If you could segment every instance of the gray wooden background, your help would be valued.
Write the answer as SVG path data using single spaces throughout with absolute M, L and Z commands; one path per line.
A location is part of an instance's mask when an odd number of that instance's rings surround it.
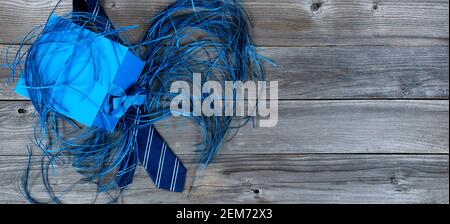
M 245 0 L 244 4 L 253 20 L 255 41 L 263 54 L 278 64 L 279 68 L 267 67 L 267 80 L 279 80 L 280 110 L 278 127 L 254 129 L 250 126 L 243 128 L 234 139 L 223 146 L 220 154 L 206 170 L 198 166 L 193 144 L 199 141 L 198 128 L 183 120 L 170 119 L 158 124 L 159 130 L 189 168 L 188 190 L 181 194 L 158 191 L 140 167 L 133 185 L 123 195 L 120 203 L 449 203 L 449 0 Z M 14 85 L 4 86 L 10 72 L 2 66 L 0 72 L 0 203 L 27 203 L 18 190 L 17 183 L 26 161 L 28 137 L 32 134 L 33 109 L 29 102 L 10 92 Z M 57 0 L 0 0 L 0 64 L 5 63 L 5 50 L 15 51 L 22 36 L 35 26 L 44 22 Z M 168 4 L 169 0 L 106 0 L 103 4 L 117 26 L 143 22 Z M 94 199 L 96 187 L 86 183 L 64 194 L 64 202 L 87 203 Z M 69 166 L 57 169 L 51 179 L 58 194 L 80 178 Z M 46 193 L 42 188 L 38 176 L 34 175 L 31 182 L 34 196 L 46 199 Z M 65 1 L 61 6 L 61 11 L 70 11 L 70 1 Z M 40 168 L 35 162 L 32 166 L 32 175 Z M 102 195 L 98 202 L 108 199 Z

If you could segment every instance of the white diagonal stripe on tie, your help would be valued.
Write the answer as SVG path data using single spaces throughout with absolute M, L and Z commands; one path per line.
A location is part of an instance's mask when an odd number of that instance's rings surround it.
M 161 160 L 163 153 L 164 144 L 163 142 L 162 148 L 160 154 L 160 158 L 159 160 L 157 174 L 156 179 L 156 183 L 155 183 L 158 188 L 159 186 L 158 182 L 159 178 L 160 170 Z
M 157 183 L 158 189 L 160 186 L 160 182 L 162 174 L 164 163 L 165 155 L 167 147 L 167 144 L 165 143 L 163 143 L 162 150 L 161 154 L 158 168 Z
M 177 163 L 176 170 L 175 174 L 174 187 L 173 191 L 175 191 L 175 189 L 177 181 L 178 173 L 180 162 L 177 158 Z
M 141 162 L 143 162 L 143 166 L 146 167 L 146 159 L 145 159 L 147 155 L 149 146 L 149 141 L 151 133 L 151 129 L 148 133 L 146 147 L 144 153 L 143 161 Z
M 150 130 L 151 130 L 152 133 L 150 137 L 150 141 L 148 141 L 149 144 L 147 156 L 145 159 L 144 157 L 145 161 L 145 169 L 147 169 L 148 165 L 148 161 L 150 158 L 150 153 L 152 150 L 153 139 L 153 135 L 155 135 L 155 127 L 152 126 Z
M 171 182 L 170 191 L 173 191 L 174 185 L 174 180 L 177 163 L 177 160 L 179 159 L 175 158 L 175 160 L 173 170 Z

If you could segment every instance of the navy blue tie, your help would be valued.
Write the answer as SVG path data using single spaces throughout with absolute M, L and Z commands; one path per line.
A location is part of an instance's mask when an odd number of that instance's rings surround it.
M 156 130 L 153 125 L 149 128 L 139 129 L 137 136 L 137 153 L 140 161 L 150 176 L 157 188 L 164 189 L 176 192 L 181 192 L 183 191 L 186 175 L 186 169 L 181 162 L 175 155 L 165 142 L 161 136 Z
M 134 145 L 129 153 L 125 156 L 119 167 L 115 180 L 120 188 L 124 188 L 131 184 L 133 179 L 138 161 L 139 160 L 155 184 L 157 188 L 164 189 L 175 192 L 183 192 L 186 176 L 186 169 L 179 159 L 174 154 L 162 137 L 153 126 L 133 130 L 132 137 L 127 144 Z M 95 16 L 99 15 L 108 21 L 102 28 L 104 30 L 114 29 L 104 10 L 101 6 L 99 0 L 73 0 L 73 12 L 87 12 L 91 13 Z M 115 40 L 117 38 L 112 37 L 115 41 L 122 42 L 119 40 Z
M 164 189 L 175 192 L 183 192 L 187 170 L 179 159 L 175 155 L 157 131 L 153 125 L 148 128 L 135 129 L 133 135 L 136 136 L 133 149 L 127 155 L 120 165 L 119 170 L 116 176 L 116 182 L 122 189 L 132 183 L 138 159 L 139 160 L 155 184 L 157 188 Z

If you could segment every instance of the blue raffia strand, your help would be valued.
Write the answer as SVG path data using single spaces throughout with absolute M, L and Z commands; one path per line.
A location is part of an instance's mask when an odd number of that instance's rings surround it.
M 41 161 L 41 170 L 43 182 L 52 202 L 60 203 L 63 195 L 56 195 L 50 183 L 49 177 L 57 165 L 70 162 L 83 177 L 79 183 L 95 183 L 98 187 L 98 193 L 106 193 L 113 203 L 117 201 L 123 189 L 116 195 L 111 195 L 108 191 L 119 188 L 113 178 L 120 164 L 133 149 L 136 139 L 135 133 L 138 128 L 148 127 L 157 121 L 170 116 L 169 102 L 176 95 L 170 93 L 170 84 L 176 81 L 184 81 L 193 84 L 193 72 L 202 73 L 201 84 L 212 79 L 219 82 L 232 81 L 264 80 L 263 61 L 269 61 L 258 54 L 251 40 L 247 15 L 237 0 L 177 0 L 149 21 L 150 27 L 141 42 L 137 44 L 128 43 L 121 33 L 140 27 L 132 26 L 117 29 L 113 29 L 107 18 L 82 12 L 73 12 L 62 17 L 94 32 L 101 36 L 107 37 L 129 47 L 135 54 L 145 58 L 147 65 L 136 85 L 147 91 L 147 99 L 144 106 L 131 108 L 120 120 L 116 130 L 112 133 L 99 128 L 83 126 L 56 111 L 51 102 L 51 91 L 58 83 L 44 83 L 39 72 L 40 64 L 39 56 L 50 53 L 45 47 L 45 42 L 60 42 L 71 46 L 75 44 L 90 44 L 89 39 L 81 39 L 77 42 L 64 42 L 64 35 L 70 28 L 67 23 L 58 21 L 52 22 L 48 21 L 46 25 L 37 27 L 27 34 L 14 57 L 12 63 L 8 63 L 12 72 L 11 81 L 20 75 L 25 81 L 31 101 L 39 117 L 34 126 L 34 135 L 30 137 L 33 145 L 42 152 Z M 231 126 L 234 117 L 206 116 L 197 117 L 191 112 L 184 115 L 195 121 L 203 129 L 202 164 L 208 164 L 226 136 L 227 130 L 231 128 L 240 128 Z M 32 157 L 29 147 L 30 156 L 21 183 L 21 191 L 30 202 L 40 203 L 30 195 L 28 179 Z M 95 64 L 95 69 L 101 69 L 102 65 L 95 63 L 102 54 L 101 49 L 91 43 L 90 48 L 91 56 L 90 60 Z M 61 72 L 70 67 L 71 60 L 61 65 Z M 91 81 L 93 86 L 101 76 Z M 246 117 L 243 121 L 247 122 L 252 118 Z M 202 94 L 201 98 L 205 99 L 208 95 Z M 30 48 L 25 46 L 31 42 Z M 195 99 L 191 97 L 191 105 Z M 62 192 L 69 191 L 72 186 Z
M 170 102 L 176 95 L 170 93 L 170 84 L 176 81 L 187 81 L 193 89 L 193 73 L 201 73 L 201 85 L 210 80 L 218 81 L 223 84 L 227 81 L 255 81 L 264 80 L 263 63 L 266 59 L 258 54 L 251 40 L 249 26 L 249 19 L 239 1 L 231 0 L 178 0 L 171 4 L 150 21 L 151 25 L 142 41 L 147 50 L 147 65 L 145 73 L 141 76 L 138 85 L 150 90 L 148 99 L 145 105 L 145 111 L 159 114 L 158 116 L 170 116 L 169 106 L 161 102 Z M 192 111 L 185 115 L 194 120 L 203 130 L 202 163 L 208 164 L 223 141 L 234 117 L 216 116 L 209 117 L 203 116 L 194 116 Z M 142 115 L 141 119 L 144 124 L 147 118 L 152 116 Z M 202 93 L 201 100 L 209 96 Z M 193 103 L 195 96 L 191 96 L 191 108 Z M 246 117 L 244 124 L 252 118 Z M 147 123 L 153 123 L 152 118 Z M 168 36 L 172 38 L 163 38 Z
M 39 58 L 49 53 L 46 44 L 50 42 L 57 42 L 65 44 L 70 47 L 78 45 L 89 45 L 90 59 L 95 65 L 95 71 L 103 66 L 96 63 L 97 59 L 102 56 L 101 48 L 91 43 L 89 39 L 81 39 L 76 42 L 65 42 L 64 36 L 72 29 L 78 29 L 61 20 L 57 20 L 53 22 L 49 22 L 44 26 L 40 26 L 31 31 L 24 39 L 14 57 L 14 61 L 10 65 L 12 73 L 11 81 L 20 75 L 25 80 L 30 99 L 34 106 L 39 118 L 34 126 L 34 134 L 31 138 L 33 145 L 42 152 L 41 161 L 41 172 L 44 185 L 52 202 L 61 203 L 60 197 L 55 194 L 49 179 L 57 164 L 70 162 L 83 177 L 79 183 L 94 183 L 98 185 L 98 192 L 106 192 L 113 202 L 117 201 L 117 196 L 110 195 L 107 191 L 117 188 L 114 179 L 110 177 L 117 169 L 122 160 L 129 152 L 133 144 L 131 132 L 137 128 L 133 121 L 126 119 L 121 119 L 116 132 L 110 133 L 103 129 L 82 127 L 74 121 L 59 113 L 51 105 L 51 91 L 55 86 L 65 84 L 44 83 L 39 72 L 41 66 Z M 65 15 L 64 19 L 69 20 L 81 26 L 96 32 L 101 36 L 119 40 L 123 45 L 129 45 L 120 33 L 137 27 L 133 26 L 115 30 L 102 30 L 102 27 L 107 27 L 108 20 L 99 16 L 94 17 L 89 13 L 78 12 Z M 30 195 L 28 178 L 31 164 L 31 149 L 30 156 L 22 181 L 21 191 L 30 202 L 39 203 Z M 62 75 L 66 67 L 67 62 L 59 67 Z M 140 48 L 133 48 L 134 53 L 141 56 Z M 33 43 L 27 50 L 26 43 Z M 76 49 L 72 54 L 77 55 Z M 74 187 L 70 186 L 65 192 Z M 102 77 L 94 77 L 99 80 Z M 91 83 L 95 85 L 95 80 Z
M 43 65 L 39 59 L 42 55 L 51 54 L 45 44 L 51 42 L 57 42 L 65 44 L 69 47 L 76 44 L 89 45 L 90 55 L 89 60 L 93 62 L 95 66 L 94 70 L 100 70 L 102 65 L 96 62 L 102 55 L 101 49 L 88 39 L 81 39 L 76 43 L 65 41 L 64 35 L 70 33 L 70 29 L 81 29 L 72 27 L 67 21 L 71 21 L 83 27 L 96 32 L 99 37 L 103 36 L 118 40 L 125 45 L 129 45 L 120 33 L 137 27 L 132 26 L 114 30 L 101 30 L 110 21 L 100 16 L 93 17 L 91 13 L 77 12 L 63 16 L 65 20 L 49 20 L 45 26 L 40 26 L 31 31 L 24 39 L 17 52 L 14 56 L 13 62 L 9 63 L 12 73 L 10 80 L 14 81 L 20 74 L 25 81 L 29 94 L 30 99 L 39 117 L 34 127 L 34 134 L 31 138 L 33 145 L 42 152 L 41 161 L 41 168 L 42 180 L 51 200 L 57 203 L 61 202 L 61 196 L 57 196 L 52 188 L 49 178 L 57 164 L 70 162 L 83 177 L 79 183 L 94 183 L 98 185 L 98 192 L 106 192 L 112 202 L 116 201 L 118 196 L 110 195 L 107 191 L 117 188 L 112 176 L 123 159 L 128 154 L 134 143 L 131 133 L 137 128 L 134 121 L 127 119 L 121 119 L 115 133 L 111 133 L 101 128 L 93 128 L 83 127 L 71 119 L 59 113 L 52 107 L 51 96 L 52 88 L 63 85 L 65 83 L 44 83 L 41 78 L 40 69 Z M 31 149 L 30 156 L 22 181 L 21 191 L 30 202 L 39 203 L 30 195 L 28 178 L 31 164 Z M 71 61 L 69 60 L 59 68 L 61 73 L 70 66 Z M 136 55 L 142 55 L 139 48 L 131 48 Z M 91 81 L 93 86 L 101 77 L 96 77 Z M 64 193 L 68 191 L 75 186 L 70 186 Z M 26 43 L 32 43 L 30 47 L 26 47 Z M 89 93 L 81 93 L 86 95 L 86 100 Z M 74 51 L 74 57 L 79 52 Z

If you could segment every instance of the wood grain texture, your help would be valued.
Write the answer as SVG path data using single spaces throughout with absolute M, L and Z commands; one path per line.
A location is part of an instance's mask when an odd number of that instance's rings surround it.
M 259 52 L 277 64 L 277 68 L 266 63 L 266 80 L 279 82 L 279 99 L 371 99 L 375 98 L 406 99 L 424 98 L 431 99 L 448 99 L 449 89 L 449 63 L 449 47 L 409 47 L 347 46 L 345 47 L 272 47 L 260 48 Z M 14 82 L 7 83 L 11 76 L 10 69 L 4 66 L 0 68 L 0 99 L 24 99 L 13 92 Z M 18 46 L 0 46 L 0 64 L 6 64 L 7 55 L 10 64 Z
M 449 65 L 449 0 L 244 0 L 243 3 L 253 21 L 253 37 L 261 53 L 276 63 L 278 67 L 267 66 L 267 80 L 279 81 L 279 124 L 273 128 L 254 128 L 249 125 L 241 129 L 233 139 L 223 145 L 219 154 L 206 171 L 198 169 L 198 156 L 193 145 L 201 141 L 198 127 L 184 119 L 171 118 L 157 124 L 158 129 L 189 169 L 187 184 L 192 188 L 180 194 L 158 191 L 140 166 L 135 180 L 119 202 L 124 203 L 449 203 Z M 12 93 L 13 83 L 9 86 L 4 85 L 10 74 L 6 67 L 5 54 L 7 48 L 14 53 L 23 36 L 35 26 L 43 23 L 58 0 L 0 0 L 0 145 L 0 203 L 27 203 L 16 185 L 26 161 L 26 145 L 31 134 L 34 118 L 31 104 Z M 173 0 L 102 0 L 103 5 L 117 27 L 144 23 Z M 97 188 L 91 184 L 82 184 L 65 193 L 64 202 L 75 203 L 91 203 Z M 81 177 L 68 165 L 63 165 L 50 180 L 59 194 Z M 33 194 L 40 199 L 48 197 L 40 182 L 38 157 L 33 157 L 31 185 Z M 145 25 L 130 33 L 126 37 L 132 41 L 139 39 L 145 30 Z M 57 12 L 64 13 L 71 11 L 71 0 L 63 0 Z M 106 195 L 101 195 L 97 203 L 107 202 Z
M 253 21 L 255 42 L 259 45 L 270 46 L 305 46 L 328 45 L 440 45 L 448 46 L 449 28 L 449 12 L 448 1 L 436 0 L 421 1 L 413 0 L 333 0 L 248 0 L 243 3 Z M 0 43 L 19 43 L 21 37 L 34 27 L 44 22 L 58 0 L 35 0 L 31 1 L 15 0 L 0 0 L 0 24 L 3 24 L 0 36 Z M 139 0 L 132 1 L 124 0 L 105 0 L 103 4 L 116 26 L 123 26 L 133 24 L 143 24 L 156 13 L 169 4 L 170 0 L 159 0 L 155 1 Z M 71 11 L 71 0 L 64 0 L 58 9 L 61 13 Z M 131 40 L 138 38 L 144 29 L 132 33 Z
M 189 169 L 186 189 L 192 186 L 190 195 L 188 190 L 181 194 L 167 192 L 156 189 L 140 166 L 133 183 L 124 193 L 120 203 L 308 203 L 449 203 L 449 196 L 448 155 L 300 155 L 274 155 L 224 155 L 211 164 L 205 172 L 197 171 L 195 159 L 187 157 L 182 158 Z M 26 203 L 25 199 L 18 193 L 17 182 L 25 162 L 25 157 L 4 157 L 0 158 L 0 203 Z M 91 203 L 95 195 L 96 187 L 92 184 L 80 184 L 73 191 L 65 192 L 63 200 L 68 203 Z M 56 169 L 57 176 L 51 176 L 51 182 L 54 189 L 59 194 L 69 187 L 79 179 L 79 175 L 73 172 L 73 169 L 64 167 Z M 34 196 L 41 199 L 47 199 L 47 193 L 43 190 L 38 173 L 39 167 L 36 162 L 32 164 L 31 178 L 31 189 Z M 96 201 L 101 203 L 106 201 L 107 197 L 103 195 Z
M 261 50 L 262 54 L 275 62 L 279 67 L 267 66 L 267 80 L 274 80 L 279 81 L 279 95 L 281 99 L 349 99 L 356 98 L 360 99 L 389 98 L 405 99 L 410 98 L 448 98 L 448 54 L 448 47 L 375 47 L 355 46 L 353 47 L 343 47 L 265 48 Z
M 355 100 L 321 101 L 281 101 L 279 105 L 279 121 L 277 126 L 272 128 L 254 128 L 250 124 L 240 130 L 234 139 L 224 144 L 221 153 L 226 154 L 245 154 L 300 153 L 449 153 L 449 102 L 444 100 L 440 101 L 353 101 Z M 28 102 L 0 102 L 0 143 L 0 155 L 22 155 L 26 153 L 25 147 L 28 142 L 28 136 L 32 136 L 33 115 L 33 106 Z M 178 153 L 191 154 L 197 148 L 192 145 L 202 142 L 199 127 L 184 118 L 172 118 L 158 123 L 158 128 L 171 147 Z

